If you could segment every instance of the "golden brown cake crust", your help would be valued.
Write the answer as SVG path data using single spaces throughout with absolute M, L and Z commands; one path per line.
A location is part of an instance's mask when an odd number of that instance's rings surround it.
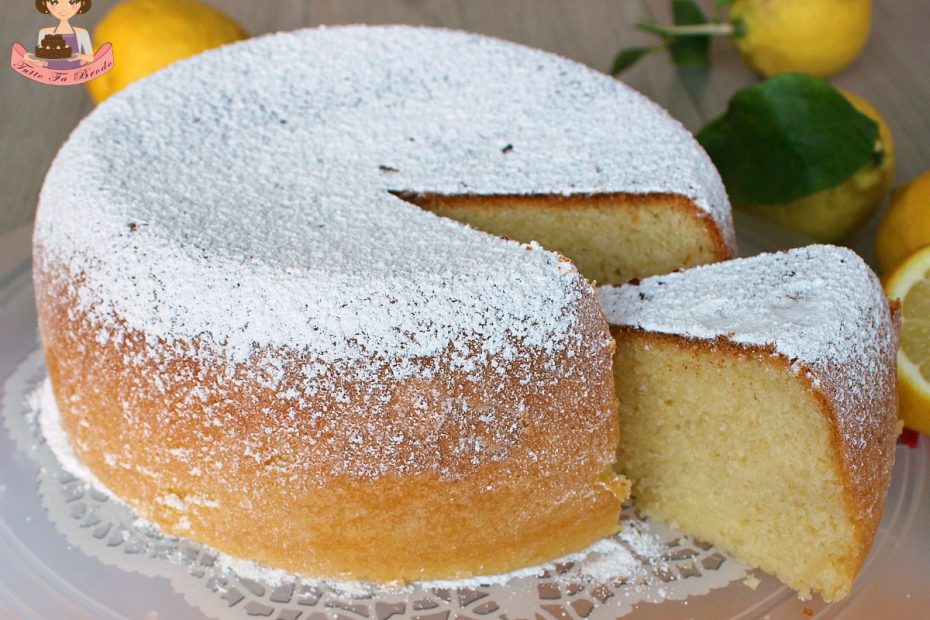
M 388 404 L 376 419 L 364 414 L 371 388 L 344 381 L 329 393 L 303 394 L 313 400 L 296 410 L 279 395 L 302 387 L 291 375 L 310 361 L 288 351 L 266 352 L 279 358 L 285 376 L 273 386 L 246 364 L 226 364 L 203 354 L 194 343 L 150 341 L 140 332 L 126 329 L 118 339 L 110 326 L 95 323 L 70 294 L 70 283 L 57 280 L 37 247 L 35 277 L 39 318 L 48 368 L 64 426 L 80 459 L 112 490 L 148 519 L 172 533 L 205 542 L 229 553 L 303 574 L 384 581 L 458 577 L 501 572 L 546 561 L 583 547 L 616 530 L 621 501 L 629 494 L 626 481 L 608 475 L 619 430 L 611 368 L 613 345 L 599 307 L 589 294 L 581 311 L 587 347 L 572 356 L 560 355 L 554 372 L 542 371 L 545 360 L 523 351 L 516 360 L 502 361 L 503 373 L 479 383 L 451 370 L 429 383 L 420 379 L 398 382 L 386 377 L 373 388 Z M 476 463 L 455 449 L 461 441 L 480 442 L 488 457 Z M 507 378 L 520 375 L 513 366 L 538 366 L 541 381 L 525 385 Z M 379 469 L 385 460 L 409 465 L 386 473 Z M 508 407 L 518 399 L 528 405 L 520 413 Z M 400 433 L 418 439 L 390 445 Z M 448 414 L 424 416 L 423 407 Z M 376 444 L 370 452 L 354 443 Z
M 852 397 L 844 391 L 843 382 L 835 378 L 848 370 L 835 368 L 819 373 L 806 371 L 802 374 L 822 402 L 825 414 L 829 416 L 835 450 L 849 482 L 847 487 L 851 513 L 860 519 L 860 553 L 851 566 L 853 574 L 857 574 L 868 554 L 879 525 L 895 462 L 895 448 L 899 432 L 897 391 L 896 356 L 900 318 L 900 303 L 891 301 L 889 308 L 892 346 L 884 347 L 874 380 L 875 390 L 871 397 Z M 861 420 L 871 422 L 853 427 L 851 420 Z M 841 416 L 837 410 L 837 404 L 848 409 Z

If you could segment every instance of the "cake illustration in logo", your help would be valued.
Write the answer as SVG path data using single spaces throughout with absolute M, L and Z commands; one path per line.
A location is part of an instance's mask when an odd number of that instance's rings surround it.
M 13 45 L 11 67 L 25 77 L 43 83 L 57 85 L 71 85 L 86 82 L 110 70 L 113 65 L 112 50 L 110 44 L 104 44 L 95 53 L 88 30 L 72 26 L 70 20 L 77 15 L 87 13 L 91 8 L 92 0 L 35 0 L 35 8 L 41 13 L 55 17 L 58 21 L 57 25 L 40 30 L 33 53 L 27 52 L 26 48 L 18 44 Z

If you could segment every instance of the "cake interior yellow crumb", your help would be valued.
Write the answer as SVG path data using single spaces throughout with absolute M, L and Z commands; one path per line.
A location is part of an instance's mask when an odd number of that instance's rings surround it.
M 678 196 L 659 194 L 629 195 L 601 196 L 495 196 L 491 197 L 469 196 L 401 195 L 406 199 L 438 215 L 468 224 L 479 230 L 526 243 L 535 241 L 548 250 L 558 252 L 569 258 L 588 279 L 600 284 L 621 284 L 631 279 L 660 274 L 729 258 L 715 227 L 686 199 Z
M 614 369 L 619 399 L 622 435 L 618 450 L 618 464 L 631 480 L 637 503 L 645 513 L 719 546 L 780 579 L 806 596 L 812 587 L 830 601 L 847 595 L 862 559 L 854 541 L 859 540 L 859 529 L 845 497 L 826 415 L 816 395 L 788 370 L 787 363 L 766 353 L 738 352 L 734 347 L 716 348 L 690 345 L 675 337 L 657 337 L 629 330 L 615 330 L 618 340 Z

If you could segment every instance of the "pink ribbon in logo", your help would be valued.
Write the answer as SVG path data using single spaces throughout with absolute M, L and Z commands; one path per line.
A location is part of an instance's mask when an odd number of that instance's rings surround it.
M 23 58 L 27 50 L 18 43 L 13 43 L 10 66 L 14 71 L 27 78 L 40 83 L 51 85 L 74 85 L 84 83 L 108 72 L 114 65 L 112 47 L 110 43 L 103 44 L 96 52 L 92 62 L 72 69 L 58 70 L 32 65 Z

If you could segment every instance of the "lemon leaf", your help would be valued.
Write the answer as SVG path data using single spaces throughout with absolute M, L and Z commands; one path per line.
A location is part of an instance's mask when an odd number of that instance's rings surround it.
M 616 76 L 632 66 L 642 58 L 647 55 L 660 49 L 664 46 L 657 46 L 655 47 L 631 47 L 623 49 L 617 54 L 613 60 L 610 70 L 610 74 Z
M 873 156 L 878 135 L 878 124 L 860 112 L 837 90 L 824 80 L 804 74 L 790 73 L 776 76 L 737 92 L 731 99 L 726 114 L 708 123 L 696 136 L 717 166 L 732 201 L 737 204 L 782 204 L 840 184 L 868 163 Z
M 708 68 L 709 61 L 710 35 L 698 35 L 696 36 L 686 36 L 670 37 L 669 44 L 669 50 L 675 64 L 680 67 L 691 68 Z M 672 11 L 675 24 L 687 26 L 707 23 L 707 18 L 697 3 L 692 0 L 672 0 Z

